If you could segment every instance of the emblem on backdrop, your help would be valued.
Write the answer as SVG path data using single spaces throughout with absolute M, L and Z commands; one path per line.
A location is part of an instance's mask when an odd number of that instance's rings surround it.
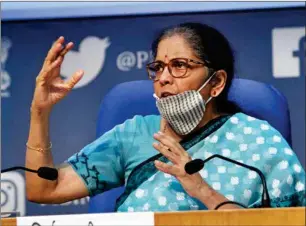
M 12 46 L 12 43 L 10 39 L 6 37 L 2 37 L 1 40 L 1 84 L 1 97 L 10 97 L 9 86 L 10 88 L 11 82 L 11 76 L 10 76 L 8 71 L 7 71 L 5 66 L 9 56 L 9 51 Z

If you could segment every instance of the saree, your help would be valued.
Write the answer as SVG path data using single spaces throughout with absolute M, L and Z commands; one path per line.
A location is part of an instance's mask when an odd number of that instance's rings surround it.
M 305 206 L 305 172 L 296 156 L 282 135 L 265 121 L 257 119 L 242 113 L 238 113 L 232 116 L 224 116 L 210 122 L 196 133 L 179 142 L 193 159 L 199 158 L 205 159 L 215 154 L 224 156 L 257 168 L 262 171 L 266 179 L 272 207 Z M 175 177 L 157 170 L 154 165 L 154 160 L 159 160 L 166 163 L 171 164 L 163 155 L 157 154 L 138 165 L 131 173 L 126 183 L 126 189 L 116 202 L 116 208 L 117 212 L 167 211 L 206 210 L 206 206 L 198 200 L 188 195 Z M 204 168 L 199 172 L 203 179 L 215 190 L 223 195 L 229 200 L 239 202 L 250 208 L 261 207 L 261 200 L 263 188 L 259 175 L 255 172 L 235 164 L 219 159 L 213 159 L 206 163 Z
M 91 197 L 116 187 L 125 186 L 125 191 L 118 199 L 116 203 L 116 211 L 120 212 L 163 211 L 202 210 L 208 209 L 204 204 L 188 195 L 177 180 L 172 176 L 159 171 L 154 166 L 155 159 L 171 164 L 168 160 L 151 146 L 154 141 L 153 134 L 159 131 L 161 117 L 157 115 L 142 116 L 138 115 L 115 127 L 85 147 L 79 152 L 70 157 L 67 161 L 82 180 Z M 305 206 L 305 172 L 294 152 L 280 133 L 265 121 L 254 118 L 242 113 L 237 113 L 230 116 L 223 116 L 211 121 L 198 131 L 183 139 L 180 143 L 193 159 L 206 159 L 215 153 L 255 167 L 262 171 L 266 179 L 272 207 Z M 223 160 L 215 158 L 205 164 L 204 168 L 199 172 L 203 179 L 215 190 L 229 199 L 254 208 L 261 206 L 262 183 L 259 177 L 255 172 Z

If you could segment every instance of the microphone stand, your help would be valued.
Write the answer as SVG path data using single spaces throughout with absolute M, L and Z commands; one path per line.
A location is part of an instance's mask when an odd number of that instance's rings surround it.
M 35 173 L 39 172 L 38 171 L 26 168 L 27 167 L 16 166 L 18 167 L 13 167 L 2 170 L 1 169 L 1 173 L 10 172 L 8 171 L 13 171 L 21 169 L 27 171 Z
M 204 167 L 205 163 L 209 161 L 214 158 L 219 158 L 230 162 L 246 168 L 255 171 L 260 177 L 261 181 L 263 185 L 262 202 L 262 207 L 267 208 L 271 207 L 269 194 L 268 191 L 266 183 L 266 180 L 263 173 L 257 168 L 252 166 L 250 166 L 223 156 L 218 154 L 214 154 L 216 155 L 213 155 L 204 160 L 200 159 L 196 159 L 186 163 L 185 167 L 185 171 L 189 174 L 193 174 L 199 171 Z
M 1 173 L 5 173 L 6 172 L 18 170 L 20 169 L 34 173 L 35 173 L 40 177 L 44 179 L 51 180 L 56 180 L 58 177 L 58 173 L 57 169 L 48 167 L 41 167 L 37 170 L 35 170 L 20 166 L 15 166 L 17 167 L 6 168 L 8 169 L 1 170 Z

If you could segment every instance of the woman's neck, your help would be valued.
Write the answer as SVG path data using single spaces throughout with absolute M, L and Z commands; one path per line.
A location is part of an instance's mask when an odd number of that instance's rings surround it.
M 219 113 L 211 109 L 207 109 L 205 112 L 204 116 L 198 125 L 192 132 L 193 133 L 195 132 L 204 126 L 210 121 L 225 114 L 223 113 Z M 173 138 L 178 142 L 182 140 L 183 138 L 187 136 L 188 135 L 181 135 L 176 133 L 167 122 L 165 119 L 162 119 L 161 124 L 161 131 L 168 135 L 169 135 Z

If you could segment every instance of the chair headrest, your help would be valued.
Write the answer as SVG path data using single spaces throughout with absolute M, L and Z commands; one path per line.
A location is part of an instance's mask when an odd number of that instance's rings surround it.
M 266 120 L 283 135 L 287 141 L 291 146 L 291 128 L 288 104 L 286 98 L 277 90 L 272 86 L 264 83 L 246 79 L 240 79 L 234 78 L 230 88 L 228 98 L 240 107 L 244 113 L 260 119 Z M 153 96 L 153 83 L 149 80 L 141 80 L 122 83 L 115 86 L 105 97 L 100 106 L 97 125 L 97 136 L 101 135 L 115 126 L 136 115 L 142 115 L 159 114 L 158 110 L 155 104 L 155 100 Z

